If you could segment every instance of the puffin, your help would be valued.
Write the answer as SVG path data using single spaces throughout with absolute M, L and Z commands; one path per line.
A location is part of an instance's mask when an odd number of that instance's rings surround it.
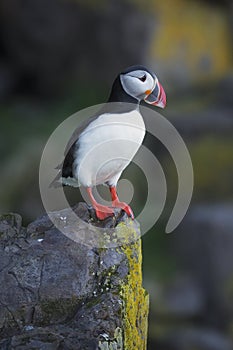
M 130 206 L 126 203 L 119 200 L 116 189 L 118 181 L 124 169 L 129 165 L 142 143 L 145 135 L 146 130 L 142 115 L 139 108 L 141 101 L 145 101 L 148 104 L 162 108 L 166 107 L 166 94 L 155 73 L 141 65 L 134 65 L 119 73 L 113 83 L 111 91 L 107 102 L 97 113 L 86 120 L 74 131 L 65 149 L 63 162 L 56 167 L 58 173 L 50 185 L 50 187 L 64 186 L 71 186 L 76 187 L 83 186 L 86 190 L 96 214 L 97 220 L 104 220 L 110 216 L 114 216 L 114 208 L 120 208 L 127 213 L 128 217 L 134 218 L 134 214 Z M 93 187 L 102 184 L 108 186 L 110 191 L 112 206 L 103 205 L 97 202 L 93 194 Z

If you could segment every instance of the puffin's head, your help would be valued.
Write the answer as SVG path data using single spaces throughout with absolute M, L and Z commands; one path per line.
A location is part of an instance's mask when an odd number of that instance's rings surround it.
M 166 104 L 166 95 L 162 86 L 159 82 L 158 79 L 154 73 L 150 71 L 146 68 L 142 66 L 132 66 L 127 69 L 120 74 L 120 80 L 123 90 L 129 95 L 139 101 L 143 100 L 147 103 L 163 108 L 165 108 Z

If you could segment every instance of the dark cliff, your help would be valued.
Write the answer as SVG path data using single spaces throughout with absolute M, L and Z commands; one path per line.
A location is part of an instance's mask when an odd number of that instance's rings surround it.
M 77 243 L 63 235 L 52 223 L 46 214 L 32 223 L 26 228 L 22 227 L 22 218 L 17 214 L 7 214 L 0 217 L 0 349 L 50 349 L 73 349 L 77 350 L 108 349 L 142 350 L 146 348 L 148 304 L 148 295 L 142 287 L 141 262 L 141 242 L 137 232 L 138 228 L 136 223 L 124 217 L 117 227 L 123 236 L 131 235 L 136 238 L 129 243 L 122 244 L 113 248 L 91 248 L 85 245 Z M 88 208 L 84 204 L 77 207 L 76 212 L 81 216 L 89 216 Z M 69 220 L 69 210 L 66 210 L 66 215 Z M 62 215 L 62 212 L 56 212 L 55 215 Z

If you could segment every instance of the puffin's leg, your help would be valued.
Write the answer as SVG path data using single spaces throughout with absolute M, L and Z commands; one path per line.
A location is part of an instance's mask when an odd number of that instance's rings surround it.
M 91 187 L 87 187 L 87 192 L 90 198 L 92 204 L 95 210 L 97 218 L 100 220 L 103 220 L 110 216 L 112 216 L 114 215 L 114 211 L 113 208 L 108 207 L 100 204 L 96 202 L 95 198 L 94 197 L 92 192 L 92 188 Z
M 112 200 L 112 204 L 114 208 L 115 207 L 123 209 L 127 214 L 127 215 L 133 219 L 134 219 L 134 215 L 132 210 L 130 206 L 127 204 L 123 202 L 120 202 L 117 194 L 116 187 L 114 186 L 109 186 L 110 191 Z

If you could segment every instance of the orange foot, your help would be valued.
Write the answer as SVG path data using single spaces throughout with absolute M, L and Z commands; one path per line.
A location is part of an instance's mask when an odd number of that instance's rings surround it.
M 117 200 L 115 200 L 112 202 L 113 206 L 113 207 L 120 208 L 126 212 L 129 218 L 130 216 L 134 221 L 134 214 L 130 206 L 124 202 L 121 202 Z
M 114 209 L 100 204 L 96 205 L 95 205 L 94 209 L 95 209 L 96 216 L 98 219 L 99 220 L 103 220 L 114 215 Z

